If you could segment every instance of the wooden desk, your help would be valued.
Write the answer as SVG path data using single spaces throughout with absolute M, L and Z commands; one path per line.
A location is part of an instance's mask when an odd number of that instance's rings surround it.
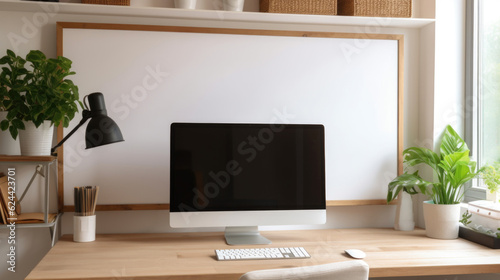
M 368 255 L 364 260 L 370 265 L 370 277 L 500 273 L 500 251 L 481 246 L 462 239 L 450 240 L 437 240 L 426 237 L 423 229 L 407 232 L 395 231 L 391 229 L 333 229 L 329 230 L 285 231 L 261 232 L 274 243 L 269 247 L 290 246 L 303 246 L 311 255 L 311 259 L 276 260 L 216 261 L 213 249 L 231 248 L 224 243 L 223 233 L 181 233 L 98 235 L 95 242 L 87 243 L 74 243 L 70 235 L 64 236 L 49 252 L 29 275 L 26 279 L 32 280 L 49 279 L 149 279 L 238 279 L 243 273 L 252 270 L 291 267 L 320 264 L 350 260 L 342 251 L 348 248 L 357 248 L 365 251 Z M 238 247 L 258 247 L 254 246 L 236 246 Z

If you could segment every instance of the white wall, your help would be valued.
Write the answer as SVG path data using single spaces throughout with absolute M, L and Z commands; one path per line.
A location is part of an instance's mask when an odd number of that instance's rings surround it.
M 139 24 L 174 25 L 192 25 L 239 28 L 256 28 L 263 29 L 280 28 L 294 30 L 327 31 L 369 33 L 393 33 L 405 35 L 405 82 L 404 111 L 405 127 L 404 131 L 405 147 L 413 146 L 431 139 L 431 143 L 436 138 L 434 134 L 436 121 L 439 127 L 445 123 L 445 119 L 435 120 L 440 111 L 450 109 L 446 106 L 448 98 L 441 93 L 451 93 L 453 107 L 460 104 L 460 72 L 463 68 L 460 55 L 463 51 L 460 45 L 460 31 L 455 25 L 461 21 L 462 0 L 452 1 L 437 1 L 435 14 L 438 19 L 451 11 L 458 12 L 458 16 L 422 29 L 391 28 L 380 26 L 351 26 L 301 25 L 294 24 L 233 22 L 225 20 L 188 20 L 153 17 L 98 16 L 90 14 L 76 14 L 62 13 L 56 10 L 47 11 L 41 8 L 31 12 L 0 11 L 0 56 L 7 49 L 15 49 L 22 56 L 32 49 L 40 49 L 49 56 L 54 57 L 56 53 L 56 40 L 55 21 L 66 21 Z M 168 225 L 167 211 L 130 211 L 126 212 L 98 212 L 98 233 L 162 232 L 172 231 Z M 325 227 L 338 228 L 373 227 L 393 227 L 395 206 L 383 206 L 332 207 L 328 209 L 328 221 Z M 0 262 L 0 279 L 23 279 L 49 249 L 48 229 L 24 229 L 17 232 L 19 245 L 17 255 L 18 272 L 14 274 L 7 271 L 7 266 L 4 260 Z M 63 232 L 72 233 L 72 213 L 67 213 L 62 217 Z M 34 209 L 42 204 L 35 193 L 26 198 L 25 204 Z M 142 2 L 132 0 L 132 6 L 146 2 L 154 6 L 172 5 L 173 0 L 166 1 L 150 0 Z M 6 255 L 6 231 L 0 231 L 0 260 Z M 427 11 L 435 3 L 427 1 L 418 12 L 424 16 L 433 15 L 435 11 Z M 18 167 L 18 177 L 25 181 L 32 171 L 27 167 Z M 257 10 L 257 0 L 247 0 L 245 10 Z M 426 279 L 478 279 L 474 277 L 426 277 Z M 218 2 L 212 1 L 198 1 L 207 9 L 216 6 Z M 434 29 L 437 36 L 446 32 L 451 32 L 449 41 L 441 37 L 434 39 Z M 439 44 L 434 55 L 434 40 Z M 424 82 L 420 81 L 420 76 L 425 77 Z M 419 277 L 406 279 L 424 279 Z M 206 229 L 220 231 L 223 229 Z M 437 69 L 434 74 L 434 63 Z M 486 280 L 488 276 L 480 276 Z

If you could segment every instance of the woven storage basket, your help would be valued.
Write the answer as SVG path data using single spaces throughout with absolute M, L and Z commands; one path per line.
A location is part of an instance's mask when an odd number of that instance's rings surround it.
M 338 14 L 341 15 L 363 16 L 382 17 L 412 17 L 412 0 L 338 0 Z
M 260 12 L 278 13 L 301 14 L 331 15 L 337 15 L 337 0 L 260 0 Z
M 120 5 L 129 6 L 130 4 L 130 0 L 82 0 L 82 3 L 87 4 L 94 4 L 111 5 Z

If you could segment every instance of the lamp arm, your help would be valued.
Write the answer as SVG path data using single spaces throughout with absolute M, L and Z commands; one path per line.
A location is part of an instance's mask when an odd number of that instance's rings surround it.
M 56 150 L 58 148 L 68 139 L 84 124 L 87 120 L 91 118 L 91 112 L 87 110 L 83 110 L 82 115 L 82 119 L 76 127 L 70 132 L 55 146 L 51 149 L 51 154 L 52 156 L 56 156 L 57 155 Z

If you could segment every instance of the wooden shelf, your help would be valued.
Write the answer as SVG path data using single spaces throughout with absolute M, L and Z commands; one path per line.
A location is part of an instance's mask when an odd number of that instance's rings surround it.
M 17 203 L 21 203 L 26 193 L 30 188 L 34 178 L 39 175 L 44 177 L 44 196 L 45 202 L 43 216 L 44 214 L 44 221 L 39 223 L 29 223 L 15 222 L 16 228 L 49 228 L 51 236 L 51 246 L 54 246 L 57 232 L 57 224 L 62 213 L 58 213 L 53 220 L 49 219 L 49 180 L 49 165 L 56 163 L 57 156 L 20 156 L 0 155 L 0 164 L 4 165 L 9 164 L 14 164 L 37 165 L 34 175 L 24 190 Z M 7 228 L 7 225 L 0 225 L 0 229 Z M 44 166 L 40 171 L 38 166 Z
M 326 25 L 370 26 L 394 28 L 421 28 L 436 21 L 434 19 L 414 18 L 385 18 L 342 16 L 308 15 L 292 14 L 280 14 L 253 12 L 236 12 L 216 10 L 189 10 L 169 8 L 153 7 L 122 6 L 102 5 L 94 5 L 75 3 L 59 3 L 4 0 L 0 2 L 0 11 L 37 12 L 42 12 L 87 15 L 138 17 L 189 20 L 207 20 L 218 21 L 241 22 L 272 23 Z
M 43 162 L 50 162 L 56 159 L 56 157 L 54 156 L 16 156 L 4 155 L 0 155 L 0 162 L 5 162 L 22 163 L 26 163 Z

